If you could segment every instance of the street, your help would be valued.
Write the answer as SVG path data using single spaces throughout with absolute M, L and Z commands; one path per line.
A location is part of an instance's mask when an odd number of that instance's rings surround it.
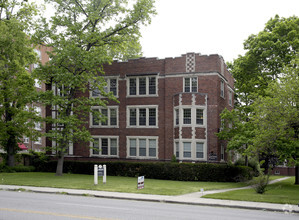
M 263 211 L 239 209 L 217 207 L 203 206 L 186 205 L 163 203 L 135 201 L 131 200 L 127 200 L 107 199 L 84 196 L 72 196 L 60 194 L 50 194 L 34 193 L 18 191 L 0 191 L 0 220 L 19 220 L 60 219 L 107 219 L 111 220 L 118 219 L 167 219 L 207 219 L 212 220 L 217 219 L 244 220 L 248 219 L 279 220 L 298 219 L 299 215 L 292 213 L 284 213 Z

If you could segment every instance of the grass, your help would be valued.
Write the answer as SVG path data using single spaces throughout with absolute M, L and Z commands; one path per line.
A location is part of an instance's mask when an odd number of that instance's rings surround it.
M 231 200 L 249 201 L 260 202 L 275 203 L 286 204 L 293 204 L 297 205 L 299 202 L 299 185 L 294 185 L 295 181 L 295 177 L 273 184 L 267 186 L 267 191 L 263 194 L 258 194 L 252 189 L 239 190 L 221 193 L 206 195 L 203 197 L 206 198 L 220 199 Z
M 174 181 L 165 180 L 145 179 L 145 188 L 141 190 L 137 190 L 137 178 L 108 176 L 106 185 L 102 183 L 102 177 L 100 177 L 97 186 L 94 185 L 94 180 L 92 175 L 66 174 L 62 176 L 55 176 L 54 173 L 44 173 L 29 172 L 25 173 L 0 173 L 0 184 L 5 185 L 37 186 L 38 187 L 51 187 L 62 188 L 79 189 L 94 190 L 120 192 L 150 194 L 165 195 L 178 195 L 196 192 L 200 192 L 202 187 L 205 191 L 219 189 L 234 188 L 246 186 L 246 183 L 234 183 L 212 182 L 196 182 Z

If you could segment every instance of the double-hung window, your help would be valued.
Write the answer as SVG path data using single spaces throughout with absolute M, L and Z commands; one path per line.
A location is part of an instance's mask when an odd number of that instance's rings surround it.
M 128 121 L 127 127 L 157 127 L 158 123 L 158 107 L 156 106 L 148 106 L 142 107 L 128 106 L 127 109 L 127 123 Z
M 204 159 L 204 144 L 200 142 L 196 142 L 196 158 L 202 159 L 203 157 Z
M 91 116 L 90 121 L 91 127 L 117 127 L 118 125 L 118 107 L 113 106 L 109 106 L 106 108 L 92 107 L 93 111 L 90 116 Z
M 184 79 L 184 92 L 197 92 L 197 77 L 187 77 L 185 78 Z
M 107 93 L 111 92 L 113 95 L 117 97 L 118 95 L 118 79 L 116 78 L 105 78 L 105 80 L 103 82 L 103 91 Z M 91 96 L 94 97 L 98 97 L 102 94 L 101 93 L 99 89 L 100 88 L 94 88 L 91 92 Z
M 223 99 L 225 97 L 224 94 L 224 82 L 225 81 L 221 80 L 220 87 L 220 95 Z
M 183 123 L 186 124 L 191 124 L 191 118 L 192 120 L 191 113 L 191 108 L 187 108 L 189 109 L 183 109 Z
M 203 125 L 204 121 L 203 123 L 203 109 L 196 109 L 196 124 L 199 125 Z
M 129 77 L 128 80 L 128 96 L 152 96 L 157 94 L 157 77 L 155 76 L 141 76 L 137 77 Z
M 175 141 L 174 150 L 175 154 L 178 159 L 195 160 L 205 160 L 206 158 L 206 148 L 205 141 L 200 139 L 194 140 L 185 139 L 180 141 L 178 140 Z
M 127 154 L 128 157 L 141 158 L 157 158 L 158 146 L 158 138 L 156 137 L 129 137 L 128 136 L 127 141 L 128 149 L 127 147 L 128 156 Z
M 93 142 L 91 142 L 91 155 L 94 156 L 109 156 L 114 157 L 118 156 L 118 137 L 105 137 L 100 136 L 98 137 L 93 137 Z
M 180 124 L 184 126 L 191 126 L 191 125 L 195 126 L 199 126 L 201 127 L 205 125 L 205 109 L 202 107 L 192 107 L 182 106 L 184 107 L 176 108 L 174 111 L 174 126 L 179 126 Z

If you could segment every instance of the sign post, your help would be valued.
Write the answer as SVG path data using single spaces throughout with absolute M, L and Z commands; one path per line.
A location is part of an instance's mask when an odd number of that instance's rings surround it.
M 103 184 L 106 184 L 106 178 L 107 180 L 106 175 L 107 177 L 106 165 L 94 165 L 94 185 L 97 185 L 98 183 L 98 177 L 101 176 L 103 177 Z
M 107 173 L 106 169 L 106 165 L 103 165 L 104 174 L 103 177 L 103 184 L 106 184 L 106 177 Z
M 97 185 L 98 183 L 98 165 L 94 165 L 94 185 Z

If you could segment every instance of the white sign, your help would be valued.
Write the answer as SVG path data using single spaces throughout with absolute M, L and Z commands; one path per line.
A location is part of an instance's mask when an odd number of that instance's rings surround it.
M 144 176 L 139 176 L 141 177 L 138 177 L 137 189 L 143 189 L 144 187 Z
M 103 165 L 101 165 L 97 166 L 99 165 L 94 165 L 94 185 L 97 185 L 98 183 L 98 176 L 103 176 L 103 184 L 107 183 L 106 182 L 107 171 L 106 170 L 106 165 L 101 166 Z

